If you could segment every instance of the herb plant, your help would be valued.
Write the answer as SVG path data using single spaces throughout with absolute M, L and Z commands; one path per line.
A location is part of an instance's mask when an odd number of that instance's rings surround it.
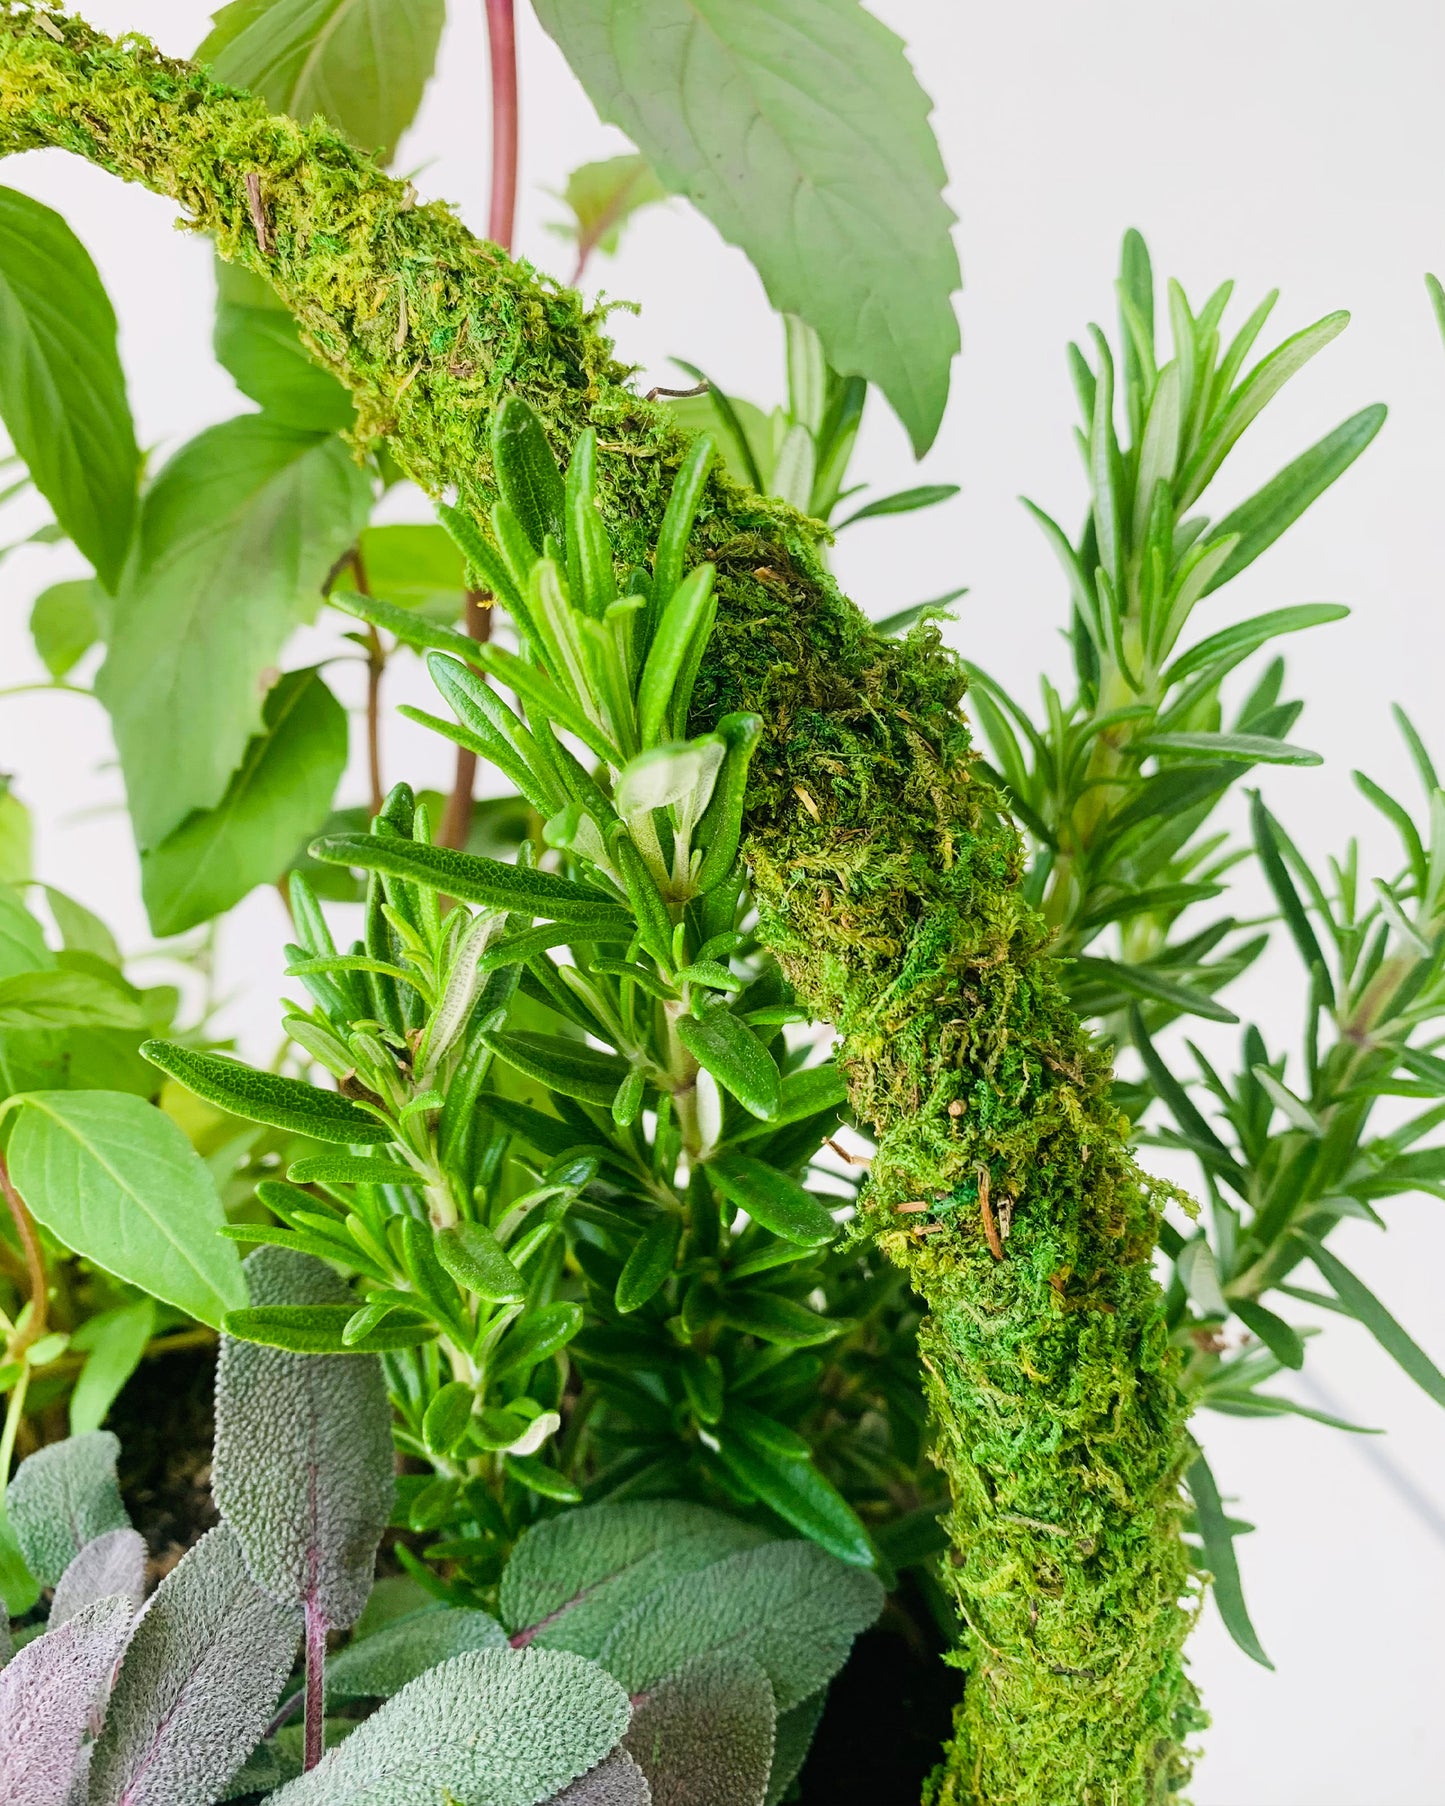
M 1226 337 L 1227 283 L 1196 310 L 1125 238 L 1118 338 L 1071 350 L 1090 500 L 1077 540 L 1035 509 L 1064 567 L 1074 678 L 1032 709 L 944 650 L 928 603 L 871 622 L 840 594 L 829 565 L 830 527 L 946 501 L 952 484 L 915 485 L 860 504 L 849 464 L 870 385 L 925 448 L 945 401 L 957 273 L 926 104 L 895 39 L 854 0 L 697 7 L 536 4 L 597 108 L 638 146 L 568 183 L 577 279 L 642 204 L 682 192 L 754 260 L 787 335 L 788 400 L 769 413 L 708 383 L 639 397 L 602 334 L 606 314 L 512 258 L 518 79 L 510 0 L 488 0 L 494 103 L 489 244 L 385 172 L 435 61 L 442 7 L 413 0 L 374 17 L 274 0 L 232 0 L 189 66 L 43 7 L 0 11 L 0 153 L 58 144 L 176 199 L 221 252 L 216 354 L 259 411 L 217 425 L 144 474 L 100 278 L 58 215 L 0 190 L 0 412 L 32 484 L 95 576 L 41 594 L 32 632 L 58 687 L 105 647 L 94 689 L 113 723 L 153 930 L 189 932 L 274 881 L 291 911 L 285 1046 L 269 1071 L 241 1062 L 167 992 L 132 984 L 102 926 L 52 892 L 59 948 L 46 944 L 16 798 L 0 797 L 0 1178 L 7 1206 L 1 1482 L 69 1389 L 72 1437 L 21 1461 L 0 1526 L 0 1588 L 26 1642 L 2 1676 L 21 1726 L 49 1725 L 34 1800 L 123 1799 L 468 1797 L 759 1806 L 794 1784 L 830 1679 L 901 1573 L 957 1649 L 964 1699 L 928 1799 L 1112 1806 L 1181 1797 L 1201 1716 L 1181 1650 L 1208 1577 L 1235 1640 L 1261 1660 L 1197 1406 L 1258 1417 L 1303 1409 L 1266 1383 L 1306 1354 L 1286 1300 L 1354 1316 L 1442 1403 L 1445 1376 L 1327 1243 L 1395 1192 L 1441 1185 L 1438 950 L 1445 837 L 1436 772 L 1410 724 L 1428 821 L 1361 778 L 1402 841 L 1401 869 L 1363 886 L 1353 850 L 1322 880 L 1256 794 L 1242 839 L 1226 805 L 1253 766 L 1309 764 L 1276 656 L 1235 706 L 1225 686 L 1254 654 L 1343 610 L 1292 606 L 1198 638 L 1195 611 L 1271 545 L 1367 448 L 1384 409 L 1364 408 L 1219 521 L 1199 512 L 1239 436 L 1346 320 L 1334 313 L 1251 362 L 1274 298 Z M 221 1337 L 213 1530 L 135 1614 L 143 1549 L 121 1513 L 102 1416 L 146 1351 Z M 1234 1023 L 1228 992 L 1275 932 L 1302 956 L 1307 1026 L 1295 1065 L 1248 1025 L 1236 1071 L 1174 1042 L 1185 1018 Z M 369 807 L 332 811 L 349 729 L 318 665 L 259 681 L 324 602 L 366 670 Z M 424 656 L 443 712 L 406 710 L 457 748 L 449 797 L 384 781 L 381 726 L 387 667 Z M 1242 860 L 1259 864 L 1279 916 L 1246 925 L 1220 900 Z M 378 499 L 409 480 L 439 504 L 440 524 L 372 525 Z M 164 1734 L 182 1677 L 210 1658 L 231 1689 Z M 1205 1212 L 1139 1164 L 1158 1143 L 1196 1157 Z M 1380 1097 L 1421 1101 L 1401 1127 L 1371 1133 Z M 135 1751 L 159 1736 L 154 1794 L 133 1775 Z M 403 1573 L 370 1593 L 383 1530 Z M 762 106 L 783 68 L 797 106 Z
M 196 1805 L 258 1795 L 289 1803 L 484 1796 L 522 1806 L 554 1799 L 617 1806 L 694 1798 L 695 1778 L 724 1806 L 756 1806 L 781 1795 L 805 1753 L 819 1693 L 880 1604 L 878 1583 L 803 1543 L 777 1542 L 722 1514 L 669 1502 L 583 1511 L 536 1529 L 519 1546 L 498 1590 L 500 1617 L 428 1603 L 363 1619 L 394 1483 L 378 1357 L 287 1353 L 225 1339 L 217 1384 L 216 1498 L 223 1520 L 184 1554 L 144 1605 L 146 1546 L 128 1522 L 116 1483 L 116 1438 L 99 1431 L 47 1446 L 21 1465 L 10 1490 L 11 1524 L 37 1581 L 53 1590 L 45 1624 L 28 1628 L 0 1674 L 0 1776 L 16 1806 Z M 330 1268 L 304 1255 L 267 1247 L 246 1262 L 252 1297 L 300 1308 L 343 1290 Z M 280 1707 L 299 1641 L 304 1644 L 304 1735 L 298 1747 L 285 1728 L 295 1702 Z M 355 1625 L 353 1641 L 328 1663 L 326 1631 Z M 380 1708 L 359 1721 L 346 1707 L 380 1700 Z M 326 1718 L 326 1697 L 344 1710 Z

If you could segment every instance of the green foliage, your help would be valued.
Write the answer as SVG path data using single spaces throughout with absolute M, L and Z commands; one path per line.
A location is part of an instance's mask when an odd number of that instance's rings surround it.
M 96 680 L 97 693 L 110 711 L 138 845 L 145 851 L 157 848 L 193 811 L 217 808 L 261 723 L 261 674 L 275 664 L 290 630 L 316 613 L 325 576 L 356 537 L 369 504 L 370 484 L 337 440 L 283 425 L 264 416 L 244 416 L 207 430 L 174 455 L 145 495 L 134 554 L 115 602 L 106 661 Z
M 616 0 L 570 5 L 544 0 L 537 10 L 604 119 L 627 132 L 667 190 L 687 195 L 754 264 L 776 309 L 801 316 L 816 331 L 834 368 L 876 382 L 892 402 L 920 454 L 935 436 L 947 394 L 950 363 L 960 343 L 950 299 L 961 278 L 949 234 L 951 215 L 940 196 L 945 174 L 928 123 L 929 106 L 896 37 L 854 0 L 812 0 L 774 16 L 731 0 L 689 7 L 667 0 L 638 15 Z
M 1196 608 L 1261 554 L 1365 449 L 1385 419 L 1382 406 L 1355 415 L 1215 524 L 1194 510 L 1234 444 L 1275 393 L 1343 328 L 1348 316 L 1334 313 L 1245 368 L 1277 297 L 1270 295 L 1228 342 L 1220 335 L 1233 284 L 1221 285 L 1196 315 L 1177 283 L 1167 284 L 1168 352 L 1155 326 L 1156 286 L 1142 239 L 1126 237 L 1120 282 L 1120 350 L 1091 326 L 1095 362 L 1069 348 L 1084 421 L 1078 436 L 1090 490 L 1089 514 L 1077 543 L 1030 503 L 1068 577 L 1075 670 L 1074 693 L 1062 696 L 1046 681 L 1037 720 L 983 672 L 974 671 L 973 705 L 992 754 L 992 771 L 1030 837 L 1033 855 L 1025 886 L 1071 957 L 1069 991 L 1078 1009 L 1124 1035 L 1130 1003 L 1139 1002 L 1151 1030 L 1184 1013 L 1233 1021 L 1213 996 L 1258 957 L 1265 937 L 1239 934 L 1230 915 L 1175 934 L 1184 912 L 1217 896 L 1238 853 L 1213 831 L 1211 818 L 1233 785 L 1255 764 L 1317 764 L 1317 755 L 1288 742 L 1301 705 L 1280 700 L 1283 665 L 1269 667 L 1229 720 L 1223 698 L 1224 683 L 1253 653 L 1284 635 L 1341 618 L 1346 610 L 1328 603 L 1280 609 L 1186 643 Z M 1088 952 L 1117 936 L 1118 957 Z
M 499 1598 L 501 1619 L 513 1632 L 546 1645 L 596 1657 L 612 1628 L 678 1574 L 709 1567 L 767 1541 L 765 1533 L 727 1514 L 682 1501 L 658 1500 L 591 1507 L 545 1520 L 524 1534 L 503 1573 Z
M 55 584 L 40 593 L 32 607 L 30 626 L 36 649 L 53 678 L 64 679 L 100 636 L 100 623 L 94 580 L 83 579 Z
M 9 1521 L 31 1571 L 43 1586 L 56 1586 L 71 1563 L 92 1540 L 129 1523 L 119 1494 L 116 1472 L 119 1443 L 109 1432 L 97 1432 L 42 1448 L 19 1465 L 5 1495 Z
M 298 1635 L 297 1614 L 268 1596 L 249 1573 L 236 1535 L 224 1524 L 208 1532 L 164 1578 L 135 1627 L 116 1676 L 90 1764 L 92 1797 L 100 1800 L 165 1799 L 182 1806 L 207 1806 L 262 1735 L 293 1661 Z
M 87 1541 L 66 1567 L 54 1589 L 46 1628 L 53 1630 L 104 1599 L 122 1598 L 133 1613 L 139 1610 L 145 1591 L 147 1552 L 143 1538 L 128 1524 L 122 1524 Z
M 587 164 L 572 171 L 560 196 L 573 216 L 569 221 L 553 225 L 551 229 L 576 247 L 576 265 L 572 280 L 577 282 L 593 251 L 615 254 L 625 226 L 638 211 L 665 198 L 667 193 L 644 158 L 633 152 Z
M 330 1629 L 354 1624 L 370 1592 L 377 1548 L 391 1510 L 394 1489 L 385 1386 L 376 1356 L 320 1356 L 285 1352 L 224 1336 L 217 1376 L 213 1488 L 218 1507 L 237 1536 L 251 1572 L 276 1599 L 291 1603 Z M 291 1250 L 262 1246 L 244 1264 L 252 1305 L 349 1303 L 347 1288 L 324 1262 Z
M 768 1674 L 752 1659 L 729 1652 L 696 1660 L 655 1686 L 635 1707 L 626 1742 L 648 1779 L 653 1806 L 763 1806 L 773 1763 L 776 1708 Z
M 72 1391 L 69 1406 L 69 1433 L 73 1438 L 99 1429 L 116 1397 L 139 1364 L 155 1329 L 157 1312 L 154 1300 L 147 1297 L 97 1313 L 88 1317 L 71 1338 L 71 1349 L 85 1356 Z
M 778 1542 L 739 1552 L 712 1566 L 677 1575 L 623 1619 L 605 1641 L 598 1659 L 634 1693 L 646 1691 L 694 1661 L 725 1652 L 754 1659 L 768 1676 L 779 1710 L 788 1710 L 817 1691 L 841 1665 L 855 1636 L 875 1620 L 883 1599 L 881 1586 L 873 1575 L 841 1564 L 807 1542 Z
M 357 144 L 387 160 L 416 111 L 433 68 L 445 14 L 444 0 L 395 0 L 382 8 L 362 0 L 232 0 L 214 15 L 213 29 L 196 50 L 197 61 L 211 65 L 219 79 L 263 95 L 273 108 L 305 122 L 318 112 L 331 120 Z
M 321 128 L 300 134 L 180 68 L 101 45 L 69 22 L 55 35 L 17 26 L 0 119 L 6 144 L 45 143 L 76 96 L 108 127 L 108 162 L 179 195 L 231 254 L 274 277 L 361 401 L 360 435 L 383 430 L 406 467 L 459 502 L 447 515 L 471 574 L 511 616 L 516 638 L 480 650 L 447 626 L 455 576 L 347 602 L 364 622 L 426 647 L 459 745 L 489 759 L 535 811 L 518 863 L 438 849 L 403 793 L 367 835 L 327 834 L 324 852 L 369 875 L 365 939 L 340 954 L 302 884 L 293 972 L 313 1001 L 289 1019 L 296 1047 L 345 1086 L 345 1097 L 183 1049 L 160 1056 L 208 1095 L 278 1130 L 385 1149 L 343 1169 L 294 1166 L 250 1231 L 356 1272 L 365 1302 L 237 1327 L 386 1354 L 403 1447 L 437 1474 L 409 1476 L 401 1506 L 450 1598 L 486 1602 L 516 1535 L 564 1500 L 679 1489 L 784 1519 L 860 1563 L 903 1493 L 920 1505 L 921 1415 L 911 1394 L 916 1309 L 872 1251 L 821 1240 L 853 1187 L 813 1194 L 809 1166 L 839 1111 L 831 1070 L 811 1111 L 789 1114 L 804 1010 L 840 1024 L 857 1119 L 880 1134 L 865 1220 L 929 1302 L 921 1339 L 954 1507 L 949 1582 L 970 1624 L 968 1692 L 940 1797 L 1087 1798 L 1105 1773 L 1125 1800 L 1161 1799 L 1181 1787 L 1193 1701 L 1177 1660 L 1189 1585 L 1178 1483 L 1192 1460 L 1179 1393 L 1248 1416 L 1298 1408 L 1259 1384 L 1305 1357 L 1302 1337 L 1265 1303 L 1307 1256 L 1358 1319 L 1434 1390 L 1413 1340 L 1322 1244 L 1329 1227 L 1439 1173 L 1430 1148 L 1360 1140 L 1372 1093 L 1329 1062 L 1388 993 L 1375 1084 L 1428 1087 L 1434 854 L 1404 833 L 1405 872 L 1362 902 L 1348 861 L 1334 896 L 1316 889 L 1261 811 L 1257 853 L 1311 976 L 1311 1041 L 1291 1083 L 1256 1033 L 1229 1084 L 1200 1067 L 1209 1122 L 1152 1041 L 1179 1015 L 1231 1016 L 1217 995 L 1259 949 L 1227 919 L 1179 927 L 1185 909 L 1217 898 L 1235 849 L 1205 821 L 1250 764 L 1304 762 L 1275 667 L 1226 718 L 1220 686 L 1256 649 L 1340 611 L 1288 608 L 1185 644 L 1191 609 L 1268 546 L 1369 443 L 1381 412 L 1357 414 L 1212 528 L 1189 513 L 1261 406 L 1343 323 L 1332 315 L 1245 373 L 1264 312 L 1221 349 L 1222 294 L 1196 313 L 1174 293 L 1172 357 L 1156 348 L 1146 253 L 1125 245 L 1123 345 L 1076 362 L 1093 507 L 1077 546 L 1048 524 L 1071 581 L 1077 694 L 1046 697 L 1040 725 L 980 677 L 973 703 L 1034 852 L 1027 869 L 957 720 L 961 682 L 928 628 L 895 642 L 913 609 L 871 631 L 840 599 L 798 517 L 721 481 L 625 388 L 590 320 L 525 272 L 479 257 L 458 226 L 385 183 Z M 714 391 L 702 403 L 731 464 L 752 486 L 827 518 L 839 500 L 863 385 L 831 374 L 818 337 L 791 326 L 789 406 L 774 424 Z M 1148 1272 L 1166 1193 L 1141 1179 L 1120 1133 L 1116 1103 L 1168 1113 L 1207 1173 L 1208 1231 L 1163 1230 L 1176 1276 L 1162 1309 Z M 1195 1467 L 1193 1527 L 1238 1634 L 1228 1543 L 1238 1530 Z M 1148 1082 L 1113 1089 L 1069 1002 L 1141 1054 Z M 508 392 L 536 405 L 488 445 L 481 427 Z M 257 209 L 215 171 L 243 167 L 261 184 Z M 1261 1344 L 1217 1346 L 1230 1312 Z M 895 512 L 934 493 L 929 485 L 858 511 Z M 463 349 L 486 319 L 495 357 Z M 750 860 L 760 920 L 734 866 Z M 345 211 L 353 238 L 316 231 Z
M 114 590 L 121 575 L 134 521 L 140 462 L 117 350 L 115 316 L 92 260 L 61 217 L 29 196 L 0 188 L 0 417 L 39 491 L 50 504 L 63 531 L 93 564 L 103 584 Z
M 600 1761 L 617 1744 L 627 1726 L 630 1706 L 620 1686 L 600 1669 L 567 1653 L 541 1650 L 487 1650 L 460 1655 L 409 1683 L 307 1774 L 273 1795 L 273 1806 L 432 1806 L 440 1788 L 461 1799 L 483 1796 L 497 1806 L 533 1806 Z
M 122 1093 L 74 1090 L 34 1092 L 22 1096 L 7 1155 L 15 1184 L 36 1216 L 66 1247 L 206 1323 L 219 1326 L 224 1313 L 245 1303 L 245 1289 L 236 1252 L 215 1234 L 224 1219 L 215 1184 L 198 1154 L 172 1120 L 138 1097 Z
M 224 913 L 257 885 L 278 880 L 288 869 L 297 847 L 326 816 L 347 757 L 347 717 L 314 668 L 285 674 L 269 691 L 263 704 L 262 731 L 251 740 L 217 807 L 192 814 L 152 850 L 143 852 L 141 863 L 143 895 L 153 930 L 160 935 L 176 934 Z
M 507 1647 L 507 1636 L 495 1619 L 481 1610 L 447 1609 L 432 1605 L 387 1624 L 373 1635 L 360 1637 L 326 1664 L 326 1688 L 328 1697 L 335 1700 L 389 1698 L 426 1670 L 463 1653 Z
M 131 1629 L 131 1612 L 125 1600 L 117 1597 L 101 1600 L 54 1631 L 27 1644 L 0 1672 L 0 1783 L 9 1806 L 51 1806 L 72 1796 L 68 1792 L 94 1723 L 104 1705 L 113 1669 Z

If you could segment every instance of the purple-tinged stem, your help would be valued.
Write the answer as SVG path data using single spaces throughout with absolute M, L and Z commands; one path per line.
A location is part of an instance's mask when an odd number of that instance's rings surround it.
M 305 1679 L 304 1770 L 309 1771 L 319 1763 L 324 1752 L 325 1673 L 327 1639 L 327 1622 L 313 1595 L 307 1598 L 305 1606 Z

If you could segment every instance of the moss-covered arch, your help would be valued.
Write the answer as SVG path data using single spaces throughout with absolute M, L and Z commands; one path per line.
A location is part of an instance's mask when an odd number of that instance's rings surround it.
M 1160 1203 L 1134 1164 L 1109 1096 L 1109 1070 L 1063 999 L 1043 925 L 1021 898 L 1019 841 L 972 767 L 960 669 L 930 628 L 884 643 L 831 581 L 805 520 L 717 477 L 703 499 L 696 547 L 718 565 L 722 623 L 699 691 L 701 712 L 748 706 L 768 723 L 751 798 L 748 847 L 767 935 L 808 1004 L 839 1025 L 855 1105 L 880 1138 L 866 1210 L 875 1234 L 929 1303 L 921 1353 L 952 1495 L 950 1582 L 966 1626 L 958 1658 L 967 1678 L 954 1737 L 932 1789 L 940 1806 L 1149 1806 L 1173 1797 L 1188 1771 L 1183 1742 L 1198 1718 L 1180 1652 L 1193 1612 L 1178 1482 L 1190 1449 L 1151 1264 Z M 595 316 L 572 294 L 471 236 L 445 207 L 425 205 L 320 123 L 302 128 L 134 37 L 112 42 L 71 17 L 12 5 L 0 12 L 0 155 L 57 145 L 178 201 L 187 224 L 213 235 L 222 254 L 267 278 L 297 318 L 312 350 L 353 392 L 361 436 L 386 435 L 399 464 L 432 493 L 451 488 L 478 517 L 491 505 L 486 422 L 502 393 L 523 394 L 566 444 L 587 424 L 600 431 L 603 504 L 615 544 L 639 557 L 652 542 L 683 440 L 664 415 L 632 393 Z M 931 1222 L 895 1210 L 917 1197 L 936 1203 Z

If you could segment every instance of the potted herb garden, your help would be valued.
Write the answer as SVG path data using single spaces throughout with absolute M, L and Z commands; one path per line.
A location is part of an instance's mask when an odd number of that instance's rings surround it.
M 0 402 L 16 489 L 32 486 L 93 573 L 34 600 L 34 641 L 56 684 L 92 690 L 110 716 L 153 934 L 193 965 L 244 895 L 274 884 L 289 921 L 274 1061 L 244 1060 L 191 998 L 123 960 L 108 925 L 30 866 L 23 759 L 0 800 L 0 1596 L 0 1797 L 16 1806 L 342 1805 L 645 1806 L 924 1799 L 938 1806 L 1147 1806 L 1184 1797 L 1205 1726 L 1186 1641 L 1208 1593 L 1245 1656 L 1267 1660 L 1247 1611 L 1204 1413 L 1305 1411 L 1275 1380 L 1304 1363 L 1300 1305 L 1353 1317 L 1440 1403 L 1445 1376 L 1331 1245 L 1338 1226 L 1443 1178 L 1445 809 L 1425 738 L 1402 720 L 1424 794 L 1365 793 L 1399 840 L 1393 865 L 1318 876 L 1251 784 L 1256 767 L 1307 763 L 1276 643 L 1345 612 L 1318 602 L 1214 626 L 1195 611 L 1271 546 L 1371 444 L 1385 410 L 1366 406 L 1222 514 L 1213 484 L 1253 421 L 1345 324 L 1343 313 L 1273 337 L 1268 316 L 1159 282 L 1139 234 L 1123 239 L 1117 332 L 1070 348 L 1089 501 L 1079 533 L 1034 510 L 1059 560 L 1073 676 L 1034 706 L 949 649 L 968 640 L 907 584 L 865 610 L 839 590 L 829 548 L 849 522 L 939 503 L 945 484 L 857 498 L 849 461 L 870 388 L 925 451 L 947 400 L 958 270 L 927 101 L 896 38 L 855 0 L 534 0 L 537 15 L 602 114 L 637 150 L 575 172 L 562 274 L 576 279 L 643 205 L 681 194 L 750 257 L 783 321 L 788 393 L 768 412 L 692 368 L 647 394 L 613 355 L 605 305 L 512 255 L 519 101 L 512 0 L 491 0 L 492 208 L 482 232 L 389 168 L 437 57 L 441 0 L 230 0 L 188 62 L 42 5 L 0 4 L 0 155 L 56 146 L 165 197 L 220 256 L 215 354 L 254 406 L 148 464 L 138 452 L 110 305 L 85 248 L 53 210 L 0 188 Z M 1245 974 L 1271 938 L 1298 956 L 1308 999 L 1301 1058 L 1283 1051 L 1290 1024 L 1243 1021 L 1232 1066 L 1191 1050 L 1189 1022 L 1247 1016 Z M 435 698 L 403 713 L 448 744 L 450 791 L 426 792 L 383 760 L 384 671 L 419 660 Z M 368 706 L 349 720 L 318 665 L 291 660 L 293 630 L 316 619 L 368 672 Z M 1269 886 L 1270 920 L 1247 927 L 1228 894 L 1246 866 Z M 336 795 L 352 735 L 365 750 L 371 796 Z M 408 485 L 426 521 L 370 518 Z

